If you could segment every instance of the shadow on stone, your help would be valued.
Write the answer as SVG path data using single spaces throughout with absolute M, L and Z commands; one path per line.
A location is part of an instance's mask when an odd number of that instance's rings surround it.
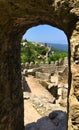
M 53 86 L 50 88 L 48 88 L 48 90 L 53 96 L 54 97 L 57 99 L 58 99 L 58 93 L 57 95 L 58 91 L 58 86 Z
M 63 111 L 59 110 L 57 110 L 52 112 L 48 115 L 50 116 L 46 116 L 41 118 L 36 121 L 38 122 L 33 122 L 29 124 L 28 123 L 25 127 L 25 130 L 67 130 L 67 113 Z
M 31 90 L 24 76 L 22 76 L 22 86 L 23 92 L 31 92 Z

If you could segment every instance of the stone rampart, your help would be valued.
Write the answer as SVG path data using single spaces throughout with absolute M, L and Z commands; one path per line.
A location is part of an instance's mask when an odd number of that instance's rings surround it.
M 78 83 L 79 75 L 79 24 L 79 0 L 6 0 L 0 0 L 0 113 L 1 111 L 0 118 L 0 130 L 23 130 L 24 128 L 23 115 L 23 100 L 21 82 L 21 75 L 20 54 L 20 44 L 22 37 L 27 30 L 32 27 L 37 25 L 44 24 L 48 24 L 54 27 L 56 27 L 64 31 L 67 36 L 68 42 L 68 51 L 69 55 L 68 59 L 69 71 L 69 77 L 68 84 L 69 82 L 68 97 L 68 123 L 68 130 L 79 130 L 79 81 Z

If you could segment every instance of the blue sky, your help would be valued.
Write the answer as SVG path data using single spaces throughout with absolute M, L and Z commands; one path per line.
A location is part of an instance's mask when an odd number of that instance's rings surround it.
M 55 43 L 59 44 L 57 43 L 62 44 L 68 44 L 66 35 L 65 34 L 63 31 L 48 25 L 38 25 L 40 26 L 36 26 L 29 29 L 27 31 L 23 37 L 23 39 L 27 39 L 29 41 L 38 42 L 42 42 L 45 43 L 43 42 L 50 43 Z

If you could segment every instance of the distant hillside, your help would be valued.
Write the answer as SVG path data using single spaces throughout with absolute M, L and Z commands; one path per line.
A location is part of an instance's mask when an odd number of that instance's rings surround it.
M 54 44 L 49 45 L 45 43 L 43 44 L 36 43 L 22 40 L 21 43 L 21 62 L 23 63 L 30 62 L 28 63 L 32 62 L 36 62 L 41 63 L 39 62 L 44 62 L 44 63 L 48 61 L 50 64 L 51 61 L 55 61 L 60 59 L 60 58 L 64 59 L 63 58 L 68 56 L 68 55 L 67 51 L 64 51 L 63 48 L 64 47 L 61 47 L 58 43 L 58 45 L 56 48 L 57 43 L 56 45 Z M 64 49 L 67 50 L 66 48 L 66 46 Z
M 45 62 L 46 57 L 45 57 L 48 51 L 48 48 L 45 46 L 37 43 L 26 41 L 21 41 L 21 61 L 22 63 L 29 62 L 29 63 L 32 62 L 41 62 L 41 61 Z
M 50 47 L 53 47 L 57 49 L 57 50 L 64 51 L 68 52 L 68 45 L 66 44 L 56 44 L 52 43 L 48 43 L 46 44 Z

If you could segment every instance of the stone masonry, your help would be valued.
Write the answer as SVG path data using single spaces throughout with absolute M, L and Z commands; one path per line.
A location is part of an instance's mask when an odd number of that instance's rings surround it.
M 68 105 L 68 130 L 79 130 L 79 80 L 78 82 L 79 76 L 79 0 L 6 0 L 0 0 L 0 130 L 23 130 L 24 128 L 23 113 L 23 99 L 21 87 L 21 77 L 20 56 L 20 42 L 24 33 L 30 28 L 37 25 L 42 24 L 48 24 L 54 27 L 56 27 L 64 31 L 67 36 L 69 45 L 69 60 L 68 58 L 69 64 L 69 84 Z

